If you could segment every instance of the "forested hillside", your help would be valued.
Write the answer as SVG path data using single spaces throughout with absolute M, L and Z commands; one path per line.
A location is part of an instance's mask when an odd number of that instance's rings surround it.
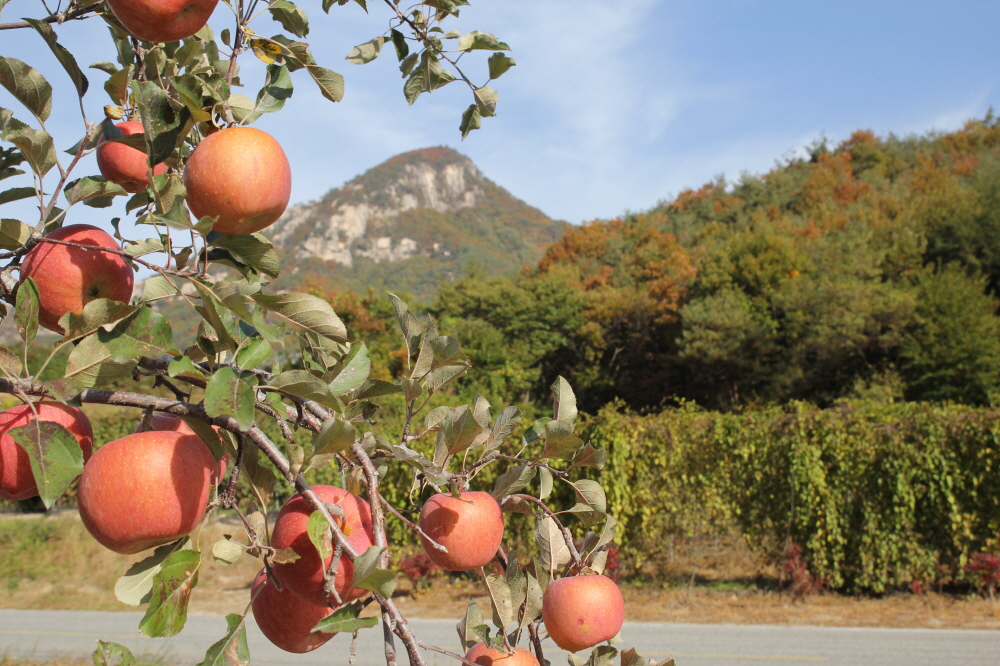
M 510 277 L 470 277 L 445 287 L 433 305 L 443 329 L 457 336 L 473 359 L 472 382 L 492 396 L 516 399 L 539 395 L 557 373 L 569 377 L 588 410 L 618 398 L 639 409 L 687 398 L 709 408 L 729 409 L 755 403 L 804 399 L 824 406 L 845 395 L 880 399 L 951 400 L 973 404 L 991 404 L 1000 386 L 1000 328 L 995 299 L 1000 277 L 1000 127 L 992 114 L 953 133 L 902 138 L 859 131 L 835 147 L 818 142 L 805 159 L 794 159 L 761 176 L 746 176 L 733 185 L 722 180 L 685 192 L 647 212 L 613 220 L 598 220 L 570 231 L 548 251 L 536 268 Z

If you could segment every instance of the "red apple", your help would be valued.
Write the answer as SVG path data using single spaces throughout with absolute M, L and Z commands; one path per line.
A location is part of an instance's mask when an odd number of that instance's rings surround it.
M 306 602 L 319 606 L 328 606 L 324 586 L 324 572 L 332 563 L 332 554 L 322 562 L 307 533 L 307 524 L 313 509 L 300 494 L 295 494 L 282 507 L 275 522 L 270 545 L 276 549 L 293 548 L 300 558 L 294 562 L 273 565 L 274 574 L 282 585 Z M 340 526 L 348 541 L 360 554 L 374 543 L 371 520 L 370 508 L 367 502 L 338 487 L 316 485 L 311 487 L 322 502 L 329 504 L 338 504 L 346 514 Z M 353 577 L 353 563 L 344 555 L 340 559 L 334 585 L 344 603 L 362 597 L 368 591 L 361 589 L 355 590 L 351 588 Z
M 200 30 L 207 22 L 216 7 L 218 0 L 108 0 L 108 4 L 123 26 L 140 39 L 155 43 L 163 43 L 177 41 L 191 36 Z
M 467 653 L 465 657 L 466 661 L 472 662 L 482 666 L 539 666 L 539 662 L 531 652 L 523 648 L 515 648 L 512 654 L 508 654 L 500 650 L 493 649 L 480 642 L 473 646 Z
M 21 500 L 38 495 L 38 490 L 30 465 L 30 459 L 26 451 L 14 441 L 10 431 L 27 425 L 35 420 L 35 413 L 30 405 L 20 405 L 0 413 L 0 498 L 8 500 Z M 77 438 L 83 452 L 84 462 L 90 459 L 93 442 L 93 431 L 88 418 L 80 409 L 56 402 L 35 402 L 34 407 L 37 412 L 39 421 L 56 423 L 65 427 Z
M 58 244 L 39 242 L 26 256 L 20 270 L 20 279 L 23 283 L 30 276 L 37 284 L 40 296 L 39 325 L 62 334 L 58 321 L 67 312 L 81 313 L 88 302 L 100 298 L 128 303 L 133 295 L 134 272 L 130 265 L 119 255 L 97 250 L 87 250 Z M 113 237 L 92 225 L 78 224 L 63 227 L 48 234 L 44 237 L 94 247 L 120 249 Z
M 97 161 L 100 172 L 106 179 L 123 187 L 127 192 L 134 193 L 142 192 L 150 184 L 147 175 L 147 156 L 141 151 L 120 143 L 106 142 L 102 135 L 97 148 Z M 138 121 L 126 121 L 114 125 L 125 135 L 140 134 L 144 132 L 142 123 Z M 162 175 L 167 172 L 166 164 L 160 163 L 153 168 L 154 175 Z
M 334 637 L 336 633 L 311 632 L 312 628 L 321 620 L 333 613 L 334 609 L 327 606 L 315 606 L 306 602 L 286 589 L 278 590 L 274 583 L 267 580 L 266 571 L 261 568 L 253 582 L 251 592 L 253 615 L 261 632 L 276 646 L 290 653 L 305 653 L 316 649 Z
M 624 602 L 620 590 L 612 580 L 602 575 L 582 576 L 563 577 L 551 583 L 544 594 L 542 612 L 543 620 L 549 635 L 560 648 L 574 652 L 592 647 L 617 635 L 621 630 L 624 619 Z
M 185 164 L 183 179 L 187 192 L 187 203 L 192 213 L 198 218 L 219 216 L 212 230 L 222 234 L 243 235 L 254 233 L 268 227 L 280 217 L 287 206 L 291 191 L 291 172 L 289 163 L 279 143 L 267 133 L 251 127 L 231 127 L 212 134 L 199 143 Z
M 173 431 L 185 434 L 197 436 L 194 430 L 183 420 L 175 415 L 161 412 L 154 414 L 151 420 L 151 430 L 162 431 Z M 213 473 L 212 484 L 217 485 L 221 479 L 224 479 L 228 468 L 229 458 L 228 454 L 223 454 L 223 457 L 217 462 L 215 471 Z M 142 420 L 134 428 L 134 433 L 142 432 Z M 211 426 L 215 431 L 219 433 L 219 426 Z
M 192 531 L 201 521 L 208 502 L 215 462 L 200 438 L 178 432 L 149 431 L 122 437 L 99 448 L 85 467 L 79 483 L 78 500 L 80 515 L 85 526 L 99 543 L 120 554 L 132 554 L 176 540 Z
M 448 549 L 447 554 L 435 548 L 422 535 L 421 538 L 425 552 L 435 564 L 448 571 L 465 571 L 482 567 L 491 561 L 500 547 L 504 530 L 503 516 L 500 506 L 490 494 L 485 492 L 466 492 L 461 494 L 461 500 L 449 494 L 436 494 L 426 501 L 421 510 L 418 525 L 433 540 Z

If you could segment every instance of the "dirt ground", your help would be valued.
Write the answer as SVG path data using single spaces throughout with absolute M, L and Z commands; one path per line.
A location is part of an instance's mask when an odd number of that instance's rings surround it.
M 623 583 L 627 620 L 692 623 L 779 624 L 843 626 L 1000 629 L 1000 605 L 976 595 L 963 596 L 935 593 L 890 595 L 879 598 L 862 598 L 823 592 L 798 599 L 746 581 L 768 576 L 769 571 L 736 540 L 717 540 L 677 548 L 670 563 L 661 563 L 656 582 Z M 47 546 L 30 555 L 36 568 L 20 579 L 12 578 L 10 562 L 4 593 L 0 595 L 0 607 L 66 609 L 137 610 L 114 600 L 113 582 L 139 557 L 125 558 L 105 550 L 88 537 L 75 513 L 63 512 Z M 460 619 L 471 596 L 485 609 L 489 603 L 482 585 L 473 579 L 438 575 L 417 591 L 402 575 L 394 598 L 403 614 L 410 617 Z M 191 598 L 191 614 L 220 614 L 242 611 L 249 600 L 249 585 L 260 564 L 248 556 L 228 568 L 214 564 L 209 554 L 204 562 L 198 585 Z M 224 534 L 240 534 L 234 521 L 220 520 L 208 526 L 200 537 L 202 552 L 210 553 L 212 543 Z M 7 518 L 0 518 L 0 538 L 5 530 Z M 19 520 L 53 520 L 28 517 Z M 648 574 L 639 577 L 652 581 Z

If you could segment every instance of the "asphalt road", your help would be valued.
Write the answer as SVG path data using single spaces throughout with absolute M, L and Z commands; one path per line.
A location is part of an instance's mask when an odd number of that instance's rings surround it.
M 816 664 L 835 666 L 1000 666 L 1000 631 L 851 628 L 643 623 L 626 623 L 622 633 L 624 641 L 619 647 L 635 646 L 642 656 L 661 660 L 672 655 L 680 666 L 783 666 Z M 225 633 L 226 621 L 220 616 L 190 616 L 184 631 L 172 639 L 148 639 L 136 629 L 142 614 L 105 612 L 0 610 L 0 653 L 19 658 L 45 658 L 62 655 L 81 657 L 91 653 L 98 639 L 115 641 L 163 663 L 193 665 L 203 661 L 205 650 Z M 347 666 L 350 636 L 340 634 L 320 649 L 304 655 L 291 655 L 272 646 L 249 620 L 248 635 L 252 663 L 261 666 Z M 452 620 L 411 620 L 411 629 L 425 642 L 458 651 L 458 640 Z M 381 628 L 362 630 L 358 643 L 356 666 L 382 666 Z M 435 653 L 426 654 L 429 666 L 455 666 L 459 662 Z M 546 654 L 554 666 L 566 664 L 565 655 L 548 643 Z M 406 663 L 405 654 L 397 641 L 401 665 Z

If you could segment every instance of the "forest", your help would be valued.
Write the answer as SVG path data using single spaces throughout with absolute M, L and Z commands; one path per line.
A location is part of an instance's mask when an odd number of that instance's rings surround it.
M 592 412 L 615 400 L 644 412 L 692 401 L 705 408 L 726 411 L 798 400 L 825 407 L 847 397 L 883 401 L 948 401 L 984 407 L 1000 398 L 1000 322 L 996 312 L 1000 265 L 1000 125 L 992 113 L 954 132 L 882 138 L 862 129 L 832 148 L 825 139 L 810 146 L 807 158 L 792 159 L 761 176 L 745 175 L 733 184 L 721 178 L 643 212 L 572 228 L 534 265 L 508 276 L 486 277 L 472 266 L 467 277 L 445 284 L 427 307 L 442 332 L 457 337 L 474 363 L 462 390 L 502 402 L 531 403 L 543 397 L 556 375 L 566 376 L 576 388 L 582 407 Z M 391 336 L 391 308 L 382 293 L 360 295 L 338 288 L 319 273 L 309 275 L 307 289 L 334 302 L 361 338 Z M 398 372 L 391 359 L 385 359 L 387 377 Z

